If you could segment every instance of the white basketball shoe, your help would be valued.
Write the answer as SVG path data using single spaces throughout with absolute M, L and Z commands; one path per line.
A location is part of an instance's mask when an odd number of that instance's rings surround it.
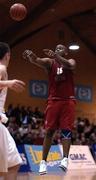
M 62 170 L 66 172 L 68 167 L 68 159 L 69 158 L 65 157 L 61 160 L 61 162 L 59 166 Z
M 47 172 L 47 162 L 44 160 L 43 159 L 40 163 L 39 170 L 39 174 L 42 175 L 46 174 Z

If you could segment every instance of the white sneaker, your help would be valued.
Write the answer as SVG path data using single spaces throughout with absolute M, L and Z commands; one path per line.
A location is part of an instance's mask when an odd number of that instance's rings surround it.
M 42 175 L 46 174 L 47 172 L 47 162 L 44 160 L 43 159 L 40 163 L 39 170 L 39 174 Z
M 61 162 L 59 166 L 62 170 L 63 168 L 63 171 L 67 171 L 68 165 L 68 159 L 69 158 L 65 157 L 61 160 Z

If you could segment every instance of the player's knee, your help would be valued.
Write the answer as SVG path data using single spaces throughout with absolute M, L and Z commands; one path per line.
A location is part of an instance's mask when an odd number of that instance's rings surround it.
M 61 138 L 64 139 L 71 139 L 72 137 L 72 131 L 71 130 L 63 129 L 61 131 Z
M 11 172 L 17 172 L 19 170 L 20 166 L 19 163 L 18 165 L 8 168 L 8 171 Z
M 46 137 L 48 138 L 52 138 L 54 134 L 55 130 L 47 130 L 46 133 Z

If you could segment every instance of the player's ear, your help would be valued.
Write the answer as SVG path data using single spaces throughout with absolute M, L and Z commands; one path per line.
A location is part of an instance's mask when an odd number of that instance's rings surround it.
M 6 54 L 6 58 L 9 59 L 10 59 L 10 52 L 7 52 Z

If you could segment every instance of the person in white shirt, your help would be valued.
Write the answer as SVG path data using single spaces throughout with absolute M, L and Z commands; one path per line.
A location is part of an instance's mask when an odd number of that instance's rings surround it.
M 23 81 L 15 79 L 11 80 L 8 80 L 7 68 L 9 63 L 10 57 L 11 51 L 10 53 L 10 48 L 8 44 L 3 42 L 0 42 L 0 177 L 1 177 L 5 180 L 16 180 L 17 178 L 17 174 L 19 167 L 22 162 L 22 160 L 18 151 L 16 147 L 16 145 L 13 139 L 8 130 L 4 125 L 3 123 L 5 123 L 9 120 L 8 119 L 4 113 L 4 107 L 6 99 L 7 91 L 8 88 L 17 92 L 22 92 L 25 88 L 25 84 Z

